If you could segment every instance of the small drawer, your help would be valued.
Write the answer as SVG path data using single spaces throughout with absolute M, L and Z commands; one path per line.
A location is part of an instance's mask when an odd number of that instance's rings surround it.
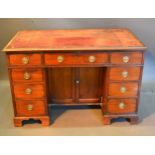
M 139 52 L 130 53 L 124 52 L 120 53 L 112 53 L 111 56 L 111 63 L 114 64 L 142 64 L 143 62 L 143 53 Z
M 136 99 L 110 99 L 107 104 L 107 111 L 111 114 L 122 114 L 131 113 L 135 113 L 136 111 Z
M 35 65 L 33 66 L 37 65 L 40 65 L 41 63 L 41 54 L 13 54 L 9 55 L 9 64 L 12 65 L 19 65 L 28 66 Z
M 133 97 L 137 96 L 138 92 L 138 83 L 134 82 L 130 82 L 126 83 L 110 83 L 109 85 L 109 89 L 108 94 L 109 96 L 120 97 Z
M 99 53 L 93 54 L 93 53 L 91 54 L 45 54 L 44 56 L 44 60 L 46 65 L 78 65 L 95 64 L 101 64 L 108 63 L 108 54 L 104 53 Z
M 14 90 L 15 98 L 28 99 L 33 99 L 44 98 L 45 96 L 45 94 L 44 85 L 40 84 L 14 84 Z
M 125 80 L 123 81 L 130 80 L 138 80 L 140 79 L 141 67 L 112 67 L 111 69 L 110 67 L 109 79 L 112 80 Z
M 39 82 L 43 81 L 43 71 L 40 69 L 12 69 L 11 72 L 11 76 L 13 81 L 16 82 L 16 81 L 19 82 Z
M 31 101 L 27 100 L 29 101 L 21 100 L 16 100 L 16 115 L 19 116 L 37 116 L 46 115 L 47 113 L 45 105 L 45 101 L 39 100 Z

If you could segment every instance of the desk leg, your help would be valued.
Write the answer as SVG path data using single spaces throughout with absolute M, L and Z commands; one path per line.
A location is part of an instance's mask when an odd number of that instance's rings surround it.
M 111 118 L 107 117 L 103 117 L 103 124 L 106 125 L 110 125 L 111 123 Z
M 41 122 L 42 126 L 49 126 L 50 124 L 50 118 L 47 116 L 40 116 L 38 117 L 14 117 L 14 125 L 17 127 L 22 127 L 23 125 L 23 121 L 27 121 L 32 119 L 33 120 L 37 120 L 35 121 L 39 120 Z

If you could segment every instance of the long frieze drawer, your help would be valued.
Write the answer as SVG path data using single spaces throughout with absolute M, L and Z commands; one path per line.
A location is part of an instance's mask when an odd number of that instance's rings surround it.
M 108 63 L 108 54 L 104 53 L 97 53 L 95 54 L 45 54 L 44 56 L 44 60 L 46 65 L 74 65 L 78 64 L 82 65 L 87 64 L 101 64 Z
M 107 109 L 108 113 L 113 114 L 122 114 L 131 113 L 135 113 L 136 111 L 136 99 L 110 99 L 107 104 Z
M 138 83 L 134 82 L 129 82 L 125 83 L 110 83 L 109 85 L 109 89 L 108 94 L 109 96 L 120 97 L 133 97 L 137 96 L 138 92 Z
M 40 65 L 41 63 L 41 54 L 12 54 L 8 56 L 9 60 L 9 64 L 12 65 L 18 65 L 27 66 L 36 65 Z
M 128 53 L 126 52 L 121 52 L 119 53 L 112 53 L 111 56 L 111 63 L 114 64 L 142 64 L 143 62 L 143 53 L 139 52 Z
M 130 80 L 138 80 L 140 79 L 141 67 L 112 67 L 111 69 L 110 67 L 109 79 L 112 80 L 125 80 L 123 81 Z
M 19 82 L 39 82 L 43 81 L 43 71 L 40 69 L 11 69 L 11 77 L 14 82 L 18 81 Z
M 14 90 L 15 98 L 27 99 L 31 99 L 44 98 L 45 96 L 45 92 L 44 85 L 40 84 L 14 84 Z
M 46 115 L 47 113 L 45 105 L 45 101 L 41 100 L 37 100 L 33 101 L 27 100 L 28 101 L 24 100 L 16 100 L 16 115 L 19 116 L 37 116 Z

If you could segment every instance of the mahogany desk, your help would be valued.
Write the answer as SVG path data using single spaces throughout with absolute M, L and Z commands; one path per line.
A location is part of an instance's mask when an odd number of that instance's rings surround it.
M 15 36 L 4 49 L 6 53 L 8 62 L 8 67 L 15 115 L 14 120 L 15 126 L 22 126 L 22 121 L 31 119 L 40 120 L 43 126 L 46 126 L 50 124 L 50 120 L 48 112 L 48 104 L 57 105 L 100 105 L 103 113 L 103 124 L 110 124 L 112 118 L 123 117 L 129 119 L 132 124 L 138 122 L 138 115 L 137 115 L 140 91 L 144 58 L 144 52 L 146 48 L 129 30 L 125 29 L 80 29 L 78 30 L 42 30 L 20 31 Z

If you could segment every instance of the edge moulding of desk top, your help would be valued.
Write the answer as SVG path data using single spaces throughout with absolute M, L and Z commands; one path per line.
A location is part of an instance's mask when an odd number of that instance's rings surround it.
M 127 29 L 110 29 L 106 28 L 108 29 L 83 29 L 61 30 L 35 30 L 19 31 L 13 38 L 6 46 L 3 50 L 3 51 L 8 52 L 21 52 L 19 51 L 26 52 L 38 52 L 49 51 L 53 52 L 60 51 L 81 50 L 87 51 L 100 50 L 121 50 L 119 51 L 126 50 L 145 50 L 146 48 L 144 44 L 133 34 Z

